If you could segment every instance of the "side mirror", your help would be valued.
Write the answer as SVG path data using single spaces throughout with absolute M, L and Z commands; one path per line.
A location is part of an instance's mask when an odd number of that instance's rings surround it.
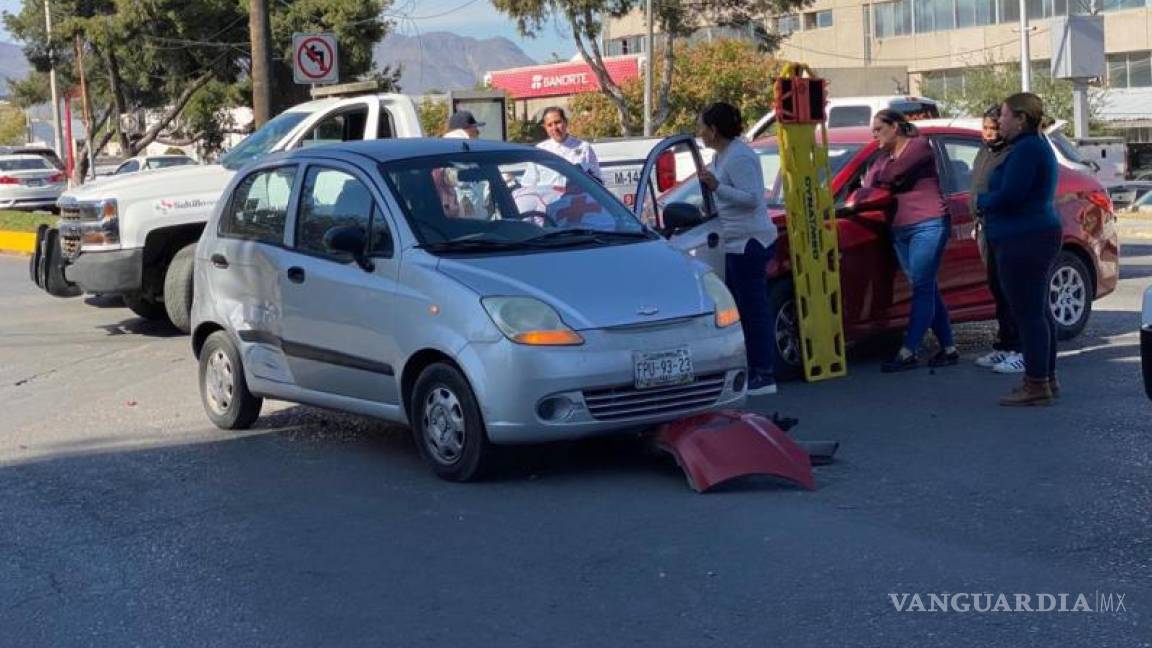
M 861 188 L 849 195 L 844 205 L 844 209 L 850 213 L 859 214 L 866 212 L 883 212 L 891 208 L 895 203 L 895 196 L 891 191 L 881 188 Z
M 332 227 L 325 234 L 323 242 L 326 249 L 350 255 L 363 270 L 371 273 L 374 269 L 374 264 L 367 256 L 365 252 L 367 243 L 366 233 L 362 227 L 353 225 Z
M 674 202 L 665 205 L 662 211 L 662 220 L 664 229 L 670 233 L 692 228 L 703 223 L 704 219 L 700 209 L 694 205 L 684 202 Z

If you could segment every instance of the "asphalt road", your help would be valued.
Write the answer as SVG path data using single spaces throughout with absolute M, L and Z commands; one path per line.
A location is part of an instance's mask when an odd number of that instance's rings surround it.
M 283 404 L 268 407 L 256 430 L 240 436 L 215 431 L 201 410 L 188 340 L 108 302 L 53 299 L 30 286 L 24 258 L 0 256 L 0 642 L 6 646 L 900 646 L 1151 646 L 1152 635 L 1152 405 L 1140 389 L 1137 338 L 1139 295 L 1152 278 L 1152 241 L 1128 244 L 1121 290 L 1098 303 L 1087 332 L 1061 349 L 1062 401 L 1052 408 L 1008 410 L 994 404 L 1016 379 L 988 374 L 969 363 L 990 335 L 987 325 L 961 326 L 965 364 L 943 370 L 881 376 L 875 351 L 855 354 L 848 378 L 821 384 L 786 384 L 780 395 L 755 399 L 754 407 L 800 417 L 797 438 L 841 440 L 838 462 L 817 469 L 818 491 L 809 492 L 769 479 L 746 479 L 713 494 L 695 495 L 671 460 L 622 440 L 552 446 L 521 453 L 520 465 L 495 481 L 462 486 L 438 481 L 421 465 L 406 432 L 374 421 Z M 1097 593 L 1123 595 L 1123 610 L 1109 612 L 897 612 L 889 594 L 959 593 L 1028 594 L 1084 593 L 1096 609 Z

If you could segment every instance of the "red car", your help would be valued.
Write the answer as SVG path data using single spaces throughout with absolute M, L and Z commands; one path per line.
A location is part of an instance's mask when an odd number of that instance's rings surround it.
M 858 127 L 829 130 L 829 160 L 832 173 L 831 191 L 837 207 L 844 323 L 849 342 L 875 333 L 905 327 L 910 309 L 911 289 L 899 267 L 889 239 L 885 211 L 877 206 L 846 207 L 847 198 L 860 186 L 861 178 L 878 151 L 868 128 Z M 1093 301 L 1115 290 L 1119 272 L 1119 247 L 1112 203 L 1104 186 L 1091 176 L 1060 166 L 1056 203 L 1064 228 L 1064 246 L 1050 278 L 1050 302 L 1062 340 L 1080 334 L 1089 319 Z M 973 237 L 973 220 L 968 203 L 972 166 L 981 143 L 979 131 L 955 127 L 924 127 L 920 133 L 932 141 L 945 195 L 950 210 L 952 232 L 938 277 L 953 323 L 994 318 L 994 302 L 986 283 L 986 273 Z M 669 233 L 673 242 L 689 253 L 722 269 L 723 249 L 718 244 L 719 223 L 707 216 L 700 184 L 692 177 L 657 198 L 662 223 L 672 203 L 690 203 L 698 217 L 677 219 L 679 227 Z M 790 274 L 778 145 L 773 137 L 751 144 L 761 157 L 769 205 L 780 234 L 775 261 L 768 268 L 774 278 Z M 776 281 L 771 293 L 781 373 L 798 372 L 800 359 L 791 281 Z M 690 137 L 669 138 L 663 145 L 678 150 L 694 147 Z

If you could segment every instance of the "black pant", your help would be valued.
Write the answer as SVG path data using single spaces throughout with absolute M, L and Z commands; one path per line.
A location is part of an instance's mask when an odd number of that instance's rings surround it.
M 1056 360 L 1056 325 L 1049 303 L 1049 277 L 1051 268 L 1060 250 L 1062 231 L 1057 228 L 1015 236 L 992 242 L 1001 286 L 1018 329 L 1025 362 L 1025 373 L 1030 378 L 1041 380 L 1054 376 Z
M 995 302 L 995 313 L 998 325 L 996 340 L 993 344 L 993 349 L 1002 351 L 1021 352 L 1021 347 L 1017 327 L 1009 307 L 1008 302 L 1000 283 L 998 265 L 995 252 L 996 244 L 984 240 L 984 235 L 981 230 L 978 234 L 980 251 L 986 267 L 987 281 Z

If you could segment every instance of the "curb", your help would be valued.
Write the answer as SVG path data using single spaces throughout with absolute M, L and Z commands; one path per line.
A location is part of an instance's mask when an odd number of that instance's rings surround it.
M 32 254 L 35 248 L 36 232 L 24 232 L 0 230 L 0 252 L 7 252 L 25 254 Z

